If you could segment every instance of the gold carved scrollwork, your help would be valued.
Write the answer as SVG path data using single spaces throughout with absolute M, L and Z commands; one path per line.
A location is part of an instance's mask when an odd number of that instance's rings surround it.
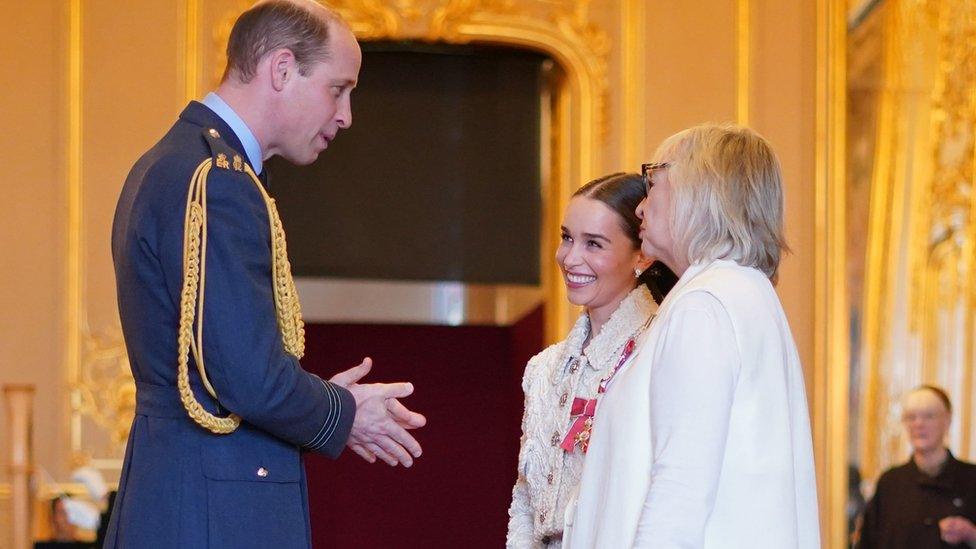
M 130 372 L 129 363 L 120 330 L 116 329 L 108 333 L 86 338 L 79 378 L 73 384 L 72 389 L 75 396 L 72 403 L 73 411 L 90 419 L 108 434 L 108 442 L 110 447 L 105 449 L 107 454 L 113 454 L 121 449 L 128 436 L 135 410 L 136 398 L 136 387 Z

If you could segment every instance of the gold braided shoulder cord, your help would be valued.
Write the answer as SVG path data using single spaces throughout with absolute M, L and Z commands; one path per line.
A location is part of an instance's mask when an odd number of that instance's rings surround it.
M 181 401 L 191 418 L 198 424 L 216 434 L 232 433 L 239 425 L 242 419 L 234 413 L 224 417 L 218 417 L 208 412 L 197 400 L 190 387 L 188 369 L 189 355 L 192 351 L 203 384 L 209 394 L 217 400 L 217 396 L 206 374 L 203 353 L 203 323 L 206 263 L 207 230 L 206 184 L 213 162 L 209 157 L 197 167 L 190 182 L 184 226 L 183 283 L 181 295 L 178 341 L 178 370 L 177 383 Z M 250 166 L 245 164 L 244 169 L 260 192 L 267 208 L 271 238 L 272 266 L 272 281 L 277 320 L 285 351 L 300 359 L 304 353 L 304 323 L 287 253 L 285 235 L 274 200 L 268 194 Z M 192 330 L 196 320 L 196 333 Z

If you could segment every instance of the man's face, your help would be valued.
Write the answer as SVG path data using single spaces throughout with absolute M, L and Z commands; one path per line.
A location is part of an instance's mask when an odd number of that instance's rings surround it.
M 941 400 L 929 390 L 921 389 L 912 392 L 904 399 L 902 420 L 914 451 L 919 452 L 926 452 L 939 449 L 942 445 L 949 428 L 951 418 L 950 414 Z
M 339 130 L 351 127 L 352 118 L 350 94 L 356 85 L 361 64 L 361 51 L 352 33 L 342 25 L 332 24 L 330 30 L 330 58 L 310 67 L 305 76 L 295 71 L 282 99 L 282 107 L 280 111 L 279 142 L 274 153 L 297 165 L 311 164 L 336 136 Z

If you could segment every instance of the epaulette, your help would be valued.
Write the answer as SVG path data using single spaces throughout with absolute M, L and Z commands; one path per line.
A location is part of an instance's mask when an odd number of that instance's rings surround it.
M 245 161 L 240 154 L 227 144 L 222 138 L 219 132 L 213 128 L 208 128 L 203 131 L 203 135 L 209 146 L 211 153 L 214 167 L 222 169 L 243 172 L 244 170 Z

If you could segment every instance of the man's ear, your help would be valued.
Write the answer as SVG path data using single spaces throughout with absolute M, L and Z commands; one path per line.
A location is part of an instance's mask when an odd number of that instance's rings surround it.
M 274 51 L 269 54 L 269 66 L 271 81 L 274 90 L 279 92 L 283 90 L 287 82 L 293 79 L 297 76 L 297 66 L 294 55 L 290 49 L 283 48 Z

